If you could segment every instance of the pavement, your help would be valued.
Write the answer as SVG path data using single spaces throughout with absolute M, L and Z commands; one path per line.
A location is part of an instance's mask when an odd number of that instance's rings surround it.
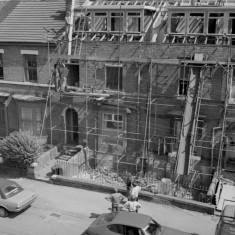
M 0 234 L 23 235 L 49 235 L 53 234 L 60 235 L 69 235 L 81 234 L 92 222 L 98 216 L 102 213 L 110 212 L 111 206 L 109 201 L 105 200 L 108 194 L 101 192 L 97 192 L 75 188 L 55 185 L 25 178 L 15 178 L 14 180 L 24 187 L 23 188 L 36 192 L 38 197 L 31 208 L 16 216 L 8 218 L 0 219 Z M 202 235 L 214 235 L 216 226 L 218 220 L 215 216 L 189 211 L 170 205 L 157 204 L 141 200 L 139 201 L 142 207 L 141 207 L 139 212 L 151 216 L 162 225 L 175 228 L 187 232 L 196 233 Z M 5 177 L 9 178 L 9 176 L 1 176 Z

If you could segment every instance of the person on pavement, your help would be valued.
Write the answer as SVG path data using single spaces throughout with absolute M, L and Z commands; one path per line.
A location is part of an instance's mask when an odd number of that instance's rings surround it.
M 111 201 L 112 205 L 112 213 L 120 212 L 119 211 L 120 209 L 119 204 L 120 206 L 120 201 L 125 199 L 125 197 L 120 193 L 119 193 L 117 188 L 114 188 L 114 193 L 112 194 L 108 197 L 106 197 L 106 199 Z
M 130 200 L 132 188 L 133 188 L 132 181 L 132 177 L 131 173 L 128 173 L 126 182 L 127 194 L 128 202 Z
M 141 205 L 140 203 L 136 201 L 134 196 L 131 196 L 130 201 L 128 201 L 124 204 L 124 208 L 125 208 L 130 212 L 134 212 L 138 213 L 138 209 L 142 206 Z
M 132 193 L 131 191 L 131 196 L 134 196 L 136 201 L 138 201 L 139 192 L 141 191 L 141 188 L 137 182 L 134 182 L 133 184 Z

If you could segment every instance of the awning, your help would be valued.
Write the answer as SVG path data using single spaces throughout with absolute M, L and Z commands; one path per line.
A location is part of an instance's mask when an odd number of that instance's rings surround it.
M 18 95 L 13 95 L 13 98 L 16 100 L 29 102 L 42 101 L 46 101 L 46 99 L 41 97 L 38 97 L 30 95 L 24 95 L 16 94 Z

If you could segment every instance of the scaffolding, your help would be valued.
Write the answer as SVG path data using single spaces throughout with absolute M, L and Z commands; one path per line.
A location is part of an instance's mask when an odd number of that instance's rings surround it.
M 182 42 L 185 46 L 184 57 L 175 59 L 165 58 L 153 58 L 152 53 L 152 43 L 156 41 L 157 34 L 152 34 L 150 46 L 151 53 L 146 57 L 142 57 L 143 48 L 141 43 L 144 41 L 145 34 L 140 33 L 139 35 L 132 34 L 126 35 L 120 31 L 114 35 L 107 32 L 92 32 L 85 30 L 85 24 L 88 12 L 86 6 L 79 6 L 76 11 L 80 11 L 79 22 L 79 30 L 76 30 L 74 38 L 70 37 L 69 42 L 74 42 L 74 52 L 72 53 L 72 44 L 69 44 L 70 48 L 68 55 L 60 54 L 55 54 L 50 56 L 51 59 L 60 59 L 67 60 L 68 64 L 83 63 L 85 66 L 85 83 L 82 92 L 81 90 L 62 94 L 66 97 L 83 96 L 85 101 L 79 109 L 83 113 L 82 118 L 85 122 L 84 132 L 87 145 L 88 145 L 89 136 L 96 136 L 94 155 L 102 154 L 103 156 L 97 166 L 101 165 L 105 161 L 112 161 L 116 163 L 117 172 L 119 173 L 121 160 L 125 159 L 124 163 L 135 166 L 137 170 L 137 164 L 126 160 L 129 157 L 140 159 L 141 165 L 139 172 L 144 173 L 144 159 L 146 159 L 149 167 L 150 161 L 154 169 L 154 157 L 150 160 L 151 145 L 156 144 L 156 123 L 158 108 L 162 105 L 158 99 L 162 97 L 153 95 L 153 84 L 157 79 L 165 70 L 168 65 L 179 67 L 183 66 L 185 75 L 185 67 L 189 65 L 200 68 L 199 83 L 195 77 L 191 77 L 189 81 L 189 85 L 185 103 L 181 133 L 181 137 L 178 142 L 178 158 L 185 150 L 187 133 L 191 134 L 187 174 L 191 174 L 191 184 L 194 184 L 197 179 L 199 174 L 194 168 L 201 157 L 194 156 L 195 148 L 202 147 L 196 145 L 196 141 L 200 111 L 202 104 L 205 79 L 205 73 L 214 66 L 219 66 L 227 72 L 228 76 L 232 76 L 230 72 L 223 67 L 232 67 L 231 62 L 219 61 L 207 52 L 207 60 L 196 60 L 192 58 L 192 50 L 186 54 L 186 49 L 189 37 L 191 44 L 196 44 L 200 35 L 190 38 L 191 35 L 186 34 L 182 36 Z M 98 115 L 95 115 L 95 126 L 89 128 L 88 117 L 89 103 L 94 101 L 98 104 L 109 103 L 116 107 L 116 117 L 120 118 L 120 110 L 131 108 L 137 112 L 136 133 L 127 131 L 126 126 L 120 131 L 117 127 L 116 132 L 116 143 L 108 146 L 108 150 L 99 145 L 98 136 L 109 138 L 111 136 L 103 134 L 103 127 L 99 129 L 97 123 Z M 107 63 L 116 63 L 118 68 L 118 89 L 114 100 L 110 94 L 100 91 L 96 83 L 94 88 L 89 87 L 88 78 L 88 63 Z M 89 5 L 100 9 L 105 6 L 117 6 L 115 10 L 120 10 L 125 6 L 140 6 L 153 9 L 157 12 L 152 17 L 160 24 L 167 16 L 167 7 L 170 2 L 158 1 L 96 1 Z M 137 64 L 137 92 L 134 96 L 123 94 L 120 89 L 120 82 L 121 64 L 132 63 Z M 106 41 L 110 43 L 115 42 L 117 52 L 118 56 L 97 56 L 95 47 L 95 55 L 87 54 L 87 41 L 96 42 L 98 48 L 98 43 Z M 127 42 L 136 42 L 140 43 L 138 56 L 125 57 L 120 52 L 121 44 Z M 171 136 L 165 136 L 161 142 L 160 139 L 156 150 L 158 154 L 162 151 L 165 155 L 167 146 L 176 142 L 175 137 Z M 147 95 L 141 93 L 141 70 L 148 66 L 149 74 L 147 91 Z M 142 150 L 136 147 L 137 151 L 131 156 L 127 156 L 127 146 L 121 147 L 120 141 L 124 141 L 132 140 L 138 147 L 142 142 Z M 166 35 L 162 43 L 168 43 L 170 48 L 176 42 L 178 35 Z M 219 43 L 226 41 L 225 46 L 231 47 L 232 41 L 232 37 L 225 36 L 225 38 L 219 37 L 216 38 L 216 45 L 220 45 Z M 228 95 L 226 91 L 225 108 L 223 122 L 222 133 L 226 131 L 226 112 L 228 99 Z M 222 165 L 223 137 L 221 133 L 220 148 L 220 154 L 218 160 L 219 170 Z M 178 5 L 175 1 L 171 6 L 182 6 L 191 5 L 193 2 L 184 0 Z M 176 171 L 181 175 L 185 174 L 185 162 L 181 166 L 178 159 L 178 165 L 181 169 Z M 153 77 L 153 72 L 154 66 L 162 66 L 157 77 Z M 145 120 L 142 124 L 140 119 L 141 111 L 146 111 Z M 191 121 L 192 126 L 188 126 L 186 131 L 184 124 Z M 204 2 L 200 1 L 201 5 L 206 4 L 210 4 L 212 1 Z M 216 1 L 212 2 L 217 6 L 222 6 Z M 205 37 L 203 44 L 207 44 L 207 37 Z M 110 160 L 110 155 L 115 156 L 114 160 Z M 145 131 L 141 137 L 141 129 Z M 228 90 L 229 81 L 227 84 L 226 90 Z M 190 113 L 190 118 L 186 118 Z M 155 131 L 151 131 L 154 126 Z M 150 24 L 152 27 L 157 25 Z M 135 103 L 130 105 L 127 103 Z

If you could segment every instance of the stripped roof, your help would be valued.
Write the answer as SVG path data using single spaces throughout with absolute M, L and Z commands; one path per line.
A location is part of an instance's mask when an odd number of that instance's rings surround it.
M 28 42 L 45 43 L 47 39 L 45 28 L 52 31 L 48 35 L 48 39 L 52 40 L 55 36 L 54 32 L 59 32 L 63 27 L 65 23 L 65 1 L 42 1 L 25 1 L 15 0 L 6 3 L 2 8 L 0 7 L 0 42 Z

